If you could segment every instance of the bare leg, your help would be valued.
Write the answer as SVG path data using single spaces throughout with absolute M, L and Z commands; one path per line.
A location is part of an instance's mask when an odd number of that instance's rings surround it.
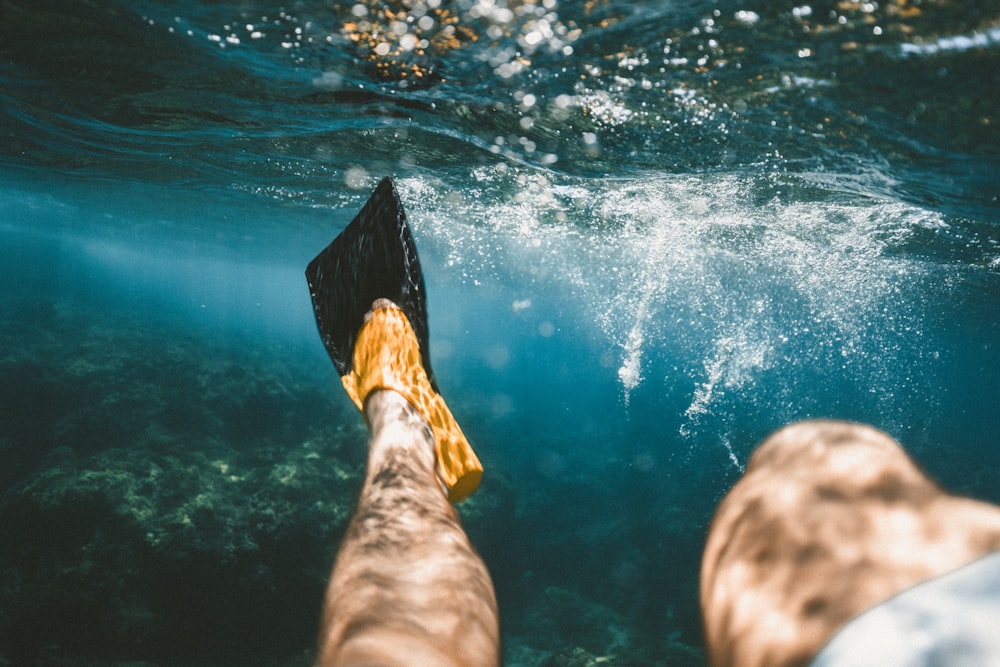
M 768 666 L 805 665 L 843 624 L 861 612 L 922 581 L 956 569 L 1000 547 L 1000 508 L 945 493 L 926 477 L 892 438 L 867 426 L 835 422 L 804 422 L 785 428 L 769 438 L 754 452 L 745 474 L 720 505 L 711 526 L 702 565 L 701 594 L 710 662 L 714 665 Z
M 395 391 L 375 391 L 365 400 L 365 415 L 372 433 L 366 478 L 358 506 L 338 554 L 327 592 L 320 641 L 319 666 L 393 667 L 398 666 L 489 667 L 499 664 L 498 612 L 493 587 L 486 567 L 469 542 L 435 472 L 435 449 L 431 430 L 415 408 Z

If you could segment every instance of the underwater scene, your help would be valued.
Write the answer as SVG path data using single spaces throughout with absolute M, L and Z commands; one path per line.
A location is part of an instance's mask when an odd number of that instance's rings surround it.
M 790 421 L 821 416 L 867 422 L 898 439 L 930 476 L 955 493 L 1000 503 L 1000 4 L 995 0 L 217 0 L 0 0 L 0 666 L 310 666 L 329 569 L 362 486 L 368 432 L 318 337 L 304 274 L 306 264 L 352 220 L 383 176 L 392 175 L 406 211 L 426 279 L 431 356 L 438 385 L 486 468 L 481 489 L 458 507 L 464 526 L 492 573 L 501 613 L 504 664 L 509 667 L 704 665 L 697 576 L 709 520 L 759 441 Z

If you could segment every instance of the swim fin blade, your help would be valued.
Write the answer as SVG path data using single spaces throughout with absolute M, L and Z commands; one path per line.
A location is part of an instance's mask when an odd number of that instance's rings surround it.
M 306 275 L 319 332 L 325 347 L 339 374 L 343 376 L 352 370 L 354 342 L 375 299 L 387 298 L 403 310 L 419 342 L 422 363 L 433 388 L 437 392 L 436 382 L 430 366 L 424 282 L 415 246 L 398 193 L 390 177 L 386 176 L 379 184 L 363 208 L 342 232 L 308 264 Z
M 459 502 L 476 490 L 482 475 L 482 465 L 441 397 L 430 366 L 425 288 L 416 249 L 399 196 L 391 179 L 385 176 L 357 216 L 307 267 L 306 274 L 320 336 L 349 396 L 363 412 L 366 395 L 377 389 L 391 389 L 401 394 L 422 414 L 434 434 L 437 471 L 451 502 Z M 366 320 L 366 316 L 378 299 L 389 299 L 397 308 L 379 308 Z M 401 320 L 393 312 L 405 315 Z

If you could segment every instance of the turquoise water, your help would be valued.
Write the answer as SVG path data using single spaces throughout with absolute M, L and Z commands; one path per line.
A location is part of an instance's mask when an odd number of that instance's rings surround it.
M 574 650 L 632 665 L 699 664 L 698 560 L 710 514 L 761 438 L 791 420 L 814 416 L 864 420 L 899 438 L 932 475 L 960 493 L 1000 502 L 1000 390 L 1000 8 L 993 2 L 477 2 L 424 3 L 62 2 L 0 4 L 0 344 L 0 664 L 308 665 L 326 572 L 358 488 L 366 435 L 316 336 L 303 274 L 305 264 L 352 218 L 382 175 L 393 174 L 410 219 L 428 284 L 432 356 L 439 385 L 487 467 L 483 489 L 463 509 L 467 529 L 492 570 L 502 606 L 506 665 L 567 665 Z

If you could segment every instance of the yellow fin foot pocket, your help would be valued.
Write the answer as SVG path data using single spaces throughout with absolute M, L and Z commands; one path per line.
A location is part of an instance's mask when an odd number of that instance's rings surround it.
M 449 501 L 456 503 L 468 497 L 478 488 L 483 472 L 482 465 L 443 399 L 433 386 L 422 364 L 419 342 L 403 310 L 388 300 L 378 300 L 357 335 L 354 346 L 352 369 L 342 376 L 342 382 L 349 397 L 363 412 L 365 400 L 373 391 L 389 389 L 398 392 L 415 408 L 428 423 L 434 436 L 437 472 L 446 489 Z

